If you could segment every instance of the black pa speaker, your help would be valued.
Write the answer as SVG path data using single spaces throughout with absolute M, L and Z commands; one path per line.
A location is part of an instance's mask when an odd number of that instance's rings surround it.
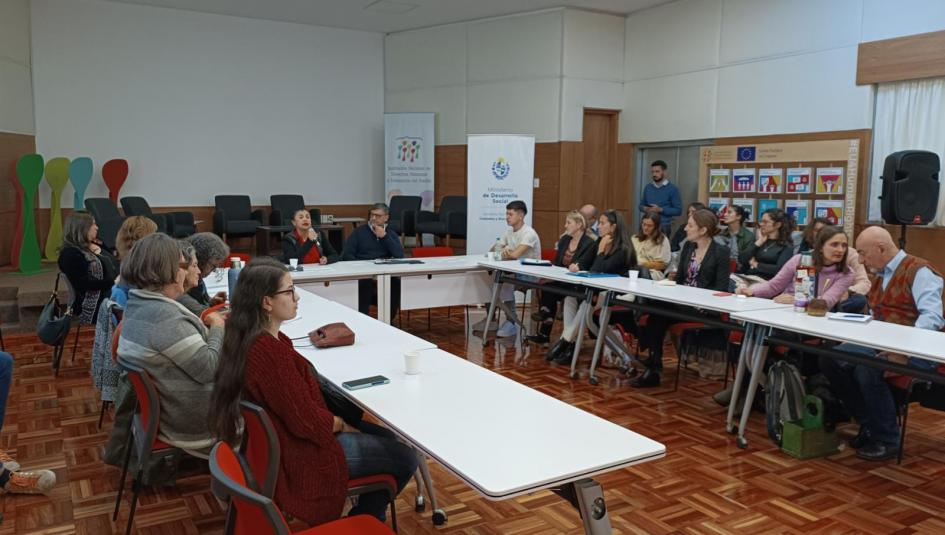
M 940 187 L 939 182 L 940 160 L 938 155 L 932 152 L 916 150 L 907 150 L 893 153 L 886 157 L 882 174 L 881 213 L 884 220 L 887 224 L 908 225 L 925 225 L 935 218 Z

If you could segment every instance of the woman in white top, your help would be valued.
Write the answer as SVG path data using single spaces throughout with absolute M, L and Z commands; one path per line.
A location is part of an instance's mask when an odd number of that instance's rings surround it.
M 640 232 L 631 238 L 639 266 L 650 270 L 650 277 L 654 280 L 660 280 L 664 278 L 664 272 L 671 259 L 671 246 L 669 238 L 662 233 L 660 227 L 661 219 L 658 213 L 647 213 L 642 216 L 640 228 Z

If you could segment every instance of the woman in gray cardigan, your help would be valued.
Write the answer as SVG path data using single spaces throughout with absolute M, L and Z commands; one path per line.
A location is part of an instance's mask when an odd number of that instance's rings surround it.
M 158 391 L 161 407 L 159 433 L 161 440 L 180 448 L 195 451 L 210 449 L 213 441 L 207 422 L 208 407 L 223 338 L 224 317 L 215 312 L 208 314 L 201 320 L 175 300 L 184 292 L 183 285 L 189 264 L 184 262 L 178 243 L 167 235 L 158 233 L 147 236 L 138 242 L 122 265 L 121 275 L 132 287 L 123 317 L 123 325 L 118 347 L 119 359 L 141 367 L 148 372 Z

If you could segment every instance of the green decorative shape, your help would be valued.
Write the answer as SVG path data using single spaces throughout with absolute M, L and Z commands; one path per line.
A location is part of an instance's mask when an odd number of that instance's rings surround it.
M 23 201 L 23 239 L 20 249 L 20 258 L 19 267 L 20 273 L 29 274 L 40 272 L 41 262 L 41 254 L 36 232 L 36 226 L 34 208 L 37 193 L 44 171 L 44 161 L 42 156 L 38 154 L 32 154 L 21 157 L 16 166 L 17 177 L 23 189 L 24 196 Z
M 45 178 L 51 189 L 50 212 L 50 226 L 45 245 L 45 259 L 50 260 L 57 260 L 59 248 L 61 247 L 63 240 L 61 208 L 61 195 L 69 181 L 70 159 L 63 157 L 58 157 L 47 161 L 45 168 Z

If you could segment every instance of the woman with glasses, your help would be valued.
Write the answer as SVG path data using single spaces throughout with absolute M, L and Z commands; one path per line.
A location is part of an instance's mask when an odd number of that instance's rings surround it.
M 147 370 L 159 393 L 161 408 L 160 415 L 159 438 L 173 446 L 199 454 L 209 450 L 213 443 L 207 420 L 210 396 L 223 342 L 224 318 L 217 312 L 207 313 L 202 320 L 176 301 L 184 292 L 184 282 L 192 265 L 185 261 L 177 241 L 162 233 L 155 233 L 140 239 L 122 264 L 121 276 L 132 286 L 123 317 L 123 327 L 118 346 L 118 358 Z
M 757 239 L 741 252 L 739 256 L 739 274 L 751 277 L 755 277 L 754 282 L 771 279 L 794 254 L 793 242 L 791 238 L 793 227 L 793 219 L 780 209 L 771 209 L 764 212 L 758 224 Z
M 218 236 L 209 232 L 202 232 L 188 237 L 185 241 L 194 248 L 199 273 L 197 285 L 187 290 L 178 300 L 182 304 L 196 314 L 200 314 L 205 309 L 225 302 L 227 298 L 226 292 L 218 292 L 212 298 L 209 294 L 203 279 L 225 265 L 230 250 L 227 244 Z
M 396 440 L 391 432 L 379 426 L 348 416 L 348 421 L 333 413 L 327 404 L 317 372 L 308 360 L 294 349 L 292 340 L 280 331 L 282 323 L 296 316 L 299 299 L 286 267 L 273 259 L 258 258 L 251 261 L 241 273 L 235 289 L 223 344 L 223 358 L 217 371 L 210 412 L 211 426 L 218 438 L 232 444 L 238 441 L 240 421 L 239 403 L 244 399 L 262 406 L 270 417 L 278 435 L 281 455 L 274 499 L 284 511 L 310 524 L 319 524 L 338 518 L 342 513 L 348 480 L 382 473 L 394 476 L 400 492 L 418 467 L 417 456 L 410 447 Z M 384 491 L 362 494 L 348 516 L 367 513 L 384 521 L 388 497 Z

